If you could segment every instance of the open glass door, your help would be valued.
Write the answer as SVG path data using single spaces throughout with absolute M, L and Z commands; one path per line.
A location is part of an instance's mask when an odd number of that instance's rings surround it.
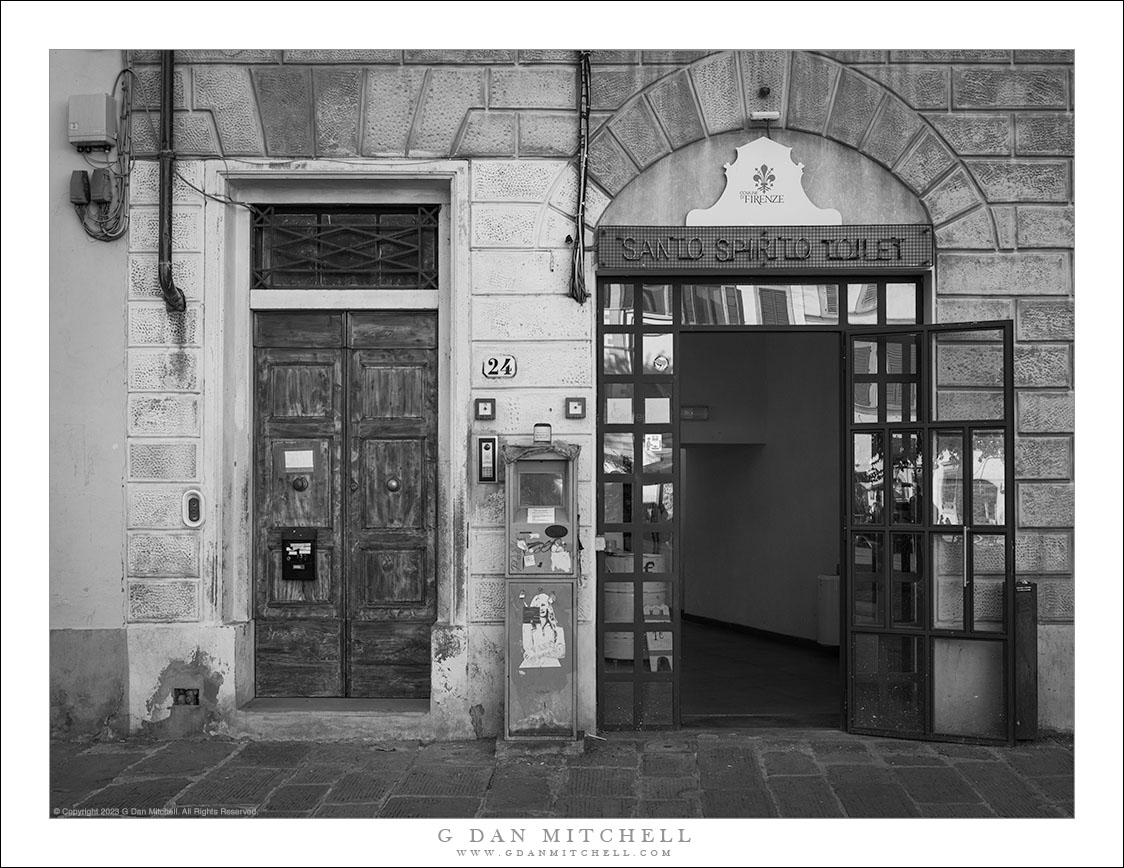
M 847 331 L 846 469 L 844 475 L 844 595 L 847 667 L 846 722 L 849 731 L 930 739 L 997 742 L 1014 740 L 1012 639 L 1014 563 L 1012 323 L 996 322 L 900 328 L 856 329 Z

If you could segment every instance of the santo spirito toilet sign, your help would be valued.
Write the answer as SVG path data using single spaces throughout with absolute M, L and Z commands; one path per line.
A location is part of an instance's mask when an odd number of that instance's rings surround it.
M 725 164 L 726 186 L 717 202 L 709 208 L 691 210 L 686 217 L 686 226 L 785 225 L 841 225 L 842 217 L 838 210 L 818 207 L 811 202 L 803 188 L 802 181 L 804 164 L 792 160 L 791 149 L 765 136 L 737 148 L 735 162 Z

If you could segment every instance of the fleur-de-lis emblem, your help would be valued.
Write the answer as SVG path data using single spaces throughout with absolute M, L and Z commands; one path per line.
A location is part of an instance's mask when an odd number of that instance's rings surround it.
M 757 185 L 759 193 L 768 193 L 776 179 L 775 174 L 767 165 L 763 164 L 760 168 L 755 170 L 753 178 Z

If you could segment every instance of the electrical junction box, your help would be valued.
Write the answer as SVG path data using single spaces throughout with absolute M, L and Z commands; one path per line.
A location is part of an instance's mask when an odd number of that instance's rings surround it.
M 116 101 L 110 94 L 73 95 L 69 97 L 68 112 L 68 141 L 80 151 L 109 150 L 115 146 L 117 141 L 117 108 Z
M 526 446 L 506 445 L 503 449 L 506 483 L 507 578 L 543 577 L 576 577 L 580 575 L 577 506 L 577 461 L 581 446 L 556 441 Z

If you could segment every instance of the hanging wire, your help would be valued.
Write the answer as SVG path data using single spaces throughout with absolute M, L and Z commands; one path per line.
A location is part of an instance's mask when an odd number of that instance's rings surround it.
M 580 304 L 584 304 L 589 296 L 585 281 L 585 266 L 584 262 L 585 244 L 585 223 L 588 170 L 589 117 L 590 107 L 590 51 L 579 51 L 579 107 L 578 178 L 578 198 L 575 221 L 576 228 L 573 246 L 572 273 L 570 283 L 569 295 Z
M 87 236 L 97 241 L 108 242 L 119 239 L 127 232 L 129 224 L 128 195 L 133 164 L 131 125 L 133 90 L 136 76 L 130 65 L 118 72 L 110 94 L 115 96 L 119 86 L 121 90 L 121 100 L 115 158 L 98 161 L 87 154 L 83 154 L 86 163 L 96 170 L 108 170 L 112 180 L 110 201 L 105 203 L 75 204 L 75 210 L 83 230 Z

